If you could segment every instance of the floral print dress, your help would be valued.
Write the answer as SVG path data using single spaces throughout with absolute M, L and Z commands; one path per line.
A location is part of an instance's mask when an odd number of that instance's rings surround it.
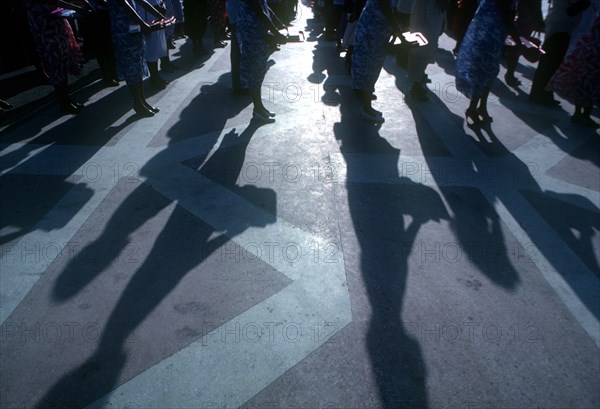
M 499 65 L 507 32 L 506 28 L 495 0 L 480 0 L 476 13 L 468 28 L 458 53 L 456 63 L 456 87 L 462 94 L 471 99 L 481 97 L 485 89 L 489 87 L 499 74 Z
M 36 46 L 37 51 L 50 82 L 53 86 L 58 87 L 66 85 L 69 74 L 80 75 L 84 59 L 69 23 L 66 19 L 52 13 L 58 8 L 58 0 L 25 0 L 24 3 L 27 9 L 27 17 Z
M 596 16 L 589 32 L 581 37 L 570 54 L 569 53 L 546 87 L 547 90 L 556 92 L 561 97 L 573 104 L 584 107 L 588 107 L 600 102 L 600 12 Z
M 351 70 L 352 78 L 352 85 L 355 90 L 359 90 L 367 92 L 374 92 L 376 82 L 383 66 L 386 54 L 386 46 L 392 34 L 392 29 L 384 13 L 379 0 L 367 0 L 356 27 L 354 49 L 352 57 L 352 66 Z
M 267 64 L 269 53 L 269 47 L 267 39 L 268 32 L 267 28 L 256 13 L 248 3 L 255 0 L 239 0 L 237 8 L 236 26 L 237 32 L 237 37 L 241 52 L 240 61 L 240 83 L 242 88 L 248 89 L 254 91 L 259 91 L 263 81 L 267 70 Z M 269 15 L 266 0 L 258 0 L 264 12 Z
M 110 15 L 112 36 L 115 48 L 116 69 L 120 79 L 124 80 L 129 84 L 133 84 L 142 81 L 144 76 L 148 75 L 148 70 L 144 56 L 145 43 L 144 42 L 144 36 L 139 28 L 137 22 L 132 19 L 125 7 L 119 0 L 108 0 Z M 132 0 L 127 0 L 131 5 L 135 10 L 135 2 Z

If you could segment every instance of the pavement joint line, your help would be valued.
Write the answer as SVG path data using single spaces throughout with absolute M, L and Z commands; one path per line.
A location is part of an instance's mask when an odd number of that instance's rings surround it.
M 64 196 L 58 202 L 30 232 L 20 237 L 14 242 L 14 246 L 33 245 L 37 243 L 68 243 L 85 223 L 91 215 L 119 181 L 106 175 L 92 185 L 93 196 L 81 207 L 80 191 L 71 190 Z M 136 122 L 125 133 L 122 139 L 114 146 L 102 147 L 71 175 L 75 175 L 88 164 L 94 162 L 113 163 L 115 153 L 122 157 L 134 153 L 126 159 L 137 164 L 145 163 L 156 154 L 156 149 L 150 149 L 152 157 L 147 154 L 148 150 L 140 149 L 140 144 L 145 147 L 154 138 L 156 129 L 160 129 L 170 117 L 163 110 L 161 115 Z M 26 262 L 15 265 L 5 265 L 0 276 L 3 283 L 0 289 L 0 324 L 3 323 L 24 298 L 53 260 L 45 258 L 32 264 Z M 177 102 L 182 103 L 196 87 L 188 84 L 193 82 L 193 75 L 186 75 L 179 80 L 162 95 L 159 101 Z M 51 220 L 62 212 L 62 209 L 75 208 L 80 207 L 79 211 L 63 227 L 45 232 L 43 227 L 47 220 Z M 29 274 L 25 275 L 20 272 L 24 267 L 28 268 Z M 108 156 L 108 162 L 100 159 Z M 43 149 L 49 149 L 53 144 Z
M 326 292 L 327 297 L 322 296 L 317 298 L 321 303 L 325 300 L 333 303 L 334 307 L 328 309 L 337 315 L 341 314 L 346 317 L 340 321 L 338 317 L 336 323 L 338 328 L 345 326 L 351 319 L 349 296 L 346 289 L 342 284 L 345 280 L 345 273 L 343 260 L 341 260 L 337 266 L 338 273 L 332 275 L 331 265 L 324 266 L 319 264 L 309 265 L 307 269 L 306 262 L 297 265 L 286 263 L 276 263 L 276 269 L 281 272 L 296 279 L 297 285 L 290 286 L 285 290 L 270 298 L 280 300 L 275 310 L 281 311 L 281 318 L 284 319 L 290 318 L 289 313 L 286 317 L 284 307 L 288 307 L 292 306 L 296 314 L 294 319 L 298 320 L 303 317 L 307 309 L 305 305 L 300 309 L 298 305 L 294 306 L 289 299 L 305 300 L 307 297 L 298 297 L 298 291 L 308 285 L 311 290 L 308 294 L 313 298 L 316 294 L 315 290 L 325 288 L 330 290 Z M 178 163 L 174 166 L 180 170 L 194 175 L 195 179 L 204 179 L 202 184 L 207 184 L 213 189 L 219 191 L 215 196 L 213 206 L 206 207 L 206 203 L 203 203 L 199 206 L 205 211 L 198 214 L 198 209 L 192 209 L 198 207 L 198 203 L 193 200 L 195 194 L 202 193 L 206 193 L 205 189 L 194 189 L 191 202 L 184 199 L 181 194 L 181 190 L 178 190 L 172 199 L 177 202 L 183 207 L 192 212 L 210 224 L 220 226 L 220 228 L 226 230 L 232 219 L 227 225 L 223 225 L 223 220 L 229 220 L 220 215 L 214 216 L 214 208 L 218 209 L 229 208 L 221 205 L 225 202 L 223 195 L 230 196 L 230 201 L 238 202 L 232 205 L 239 207 L 240 206 L 247 208 L 250 204 L 225 188 L 205 178 L 197 172 Z M 129 129 L 123 138 L 124 143 L 120 143 L 114 147 L 102 149 L 90 159 L 100 162 L 109 162 L 115 158 L 114 154 L 119 151 L 123 157 L 123 149 L 126 153 L 133 150 L 136 154 L 135 158 L 128 157 L 130 160 L 137 161 L 137 163 L 147 163 L 150 158 L 142 153 L 148 150 L 133 149 L 139 146 L 140 142 L 147 141 L 155 136 L 153 133 L 147 131 L 148 128 L 155 127 L 159 117 L 156 120 L 143 123 L 137 123 Z M 309 234 L 281 220 L 277 220 L 274 227 L 267 226 L 263 229 L 249 228 L 234 239 L 242 243 L 244 239 L 254 242 L 265 236 L 265 229 L 267 232 L 266 236 L 270 241 L 274 238 L 288 240 L 292 237 L 295 243 L 300 243 L 307 245 L 308 242 L 323 241 L 323 239 Z M 316 343 L 312 342 L 306 347 L 298 349 L 298 345 L 294 345 L 294 349 L 295 353 L 289 353 L 289 345 L 285 343 L 280 343 L 276 346 L 283 348 L 282 356 L 286 356 L 288 361 L 287 365 L 283 365 L 280 372 L 273 371 L 271 367 L 266 369 L 270 376 L 261 377 L 259 384 L 253 385 L 253 389 L 241 400 L 248 399 L 264 387 L 269 383 L 268 379 L 274 380 L 289 368 L 298 362 L 311 352 L 320 346 L 322 342 Z M 68 237 L 72 238 L 77 230 L 82 226 L 103 199 L 117 182 L 108 178 L 104 178 L 106 189 L 102 189 L 103 195 L 98 195 L 98 186 L 95 186 L 95 192 L 94 196 L 95 200 L 88 202 L 88 211 L 80 211 L 77 215 L 81 223 L 74 223 L 72 219 L 70 224 L 76 224 L 75 228 Z M 338 282 L 337 286 L 310 285 L 310 280 L 317 280 L 321 285 L 324 278 Z M 165 189 L 161 189 L 160 183 L 156 184 L 153 183 L 153 187 L 162 194 L 168 193 Z M 170 179 L 183 180 L 176 177 L 177 172 L 173 172 L 168 175 Z M 273 347 L 268 350 L 263 351 L 265 358 L 268 357 L 272 349 L 277 347 Z M 64 237 L 65 228 L 54 234 Z M 46 266 L 40 264 L 36 266 L 42 273 Z M 212 378 L 213 374 L 210 371 L 205 374 L 207 380 Z M 28 291 L 25 291 L 22 295 L 17 303 L 9 310 L 12 310 L 25 295 Z M 259 303 L 253 308 L 262 310 L 261 305 L 264 303 Z M 143 178 L 145 172 L 142 166 L 139 172 Z M 143 375 L 150 372 L 146 371 L 134 379 L 150 375 Z M 163 148 L 158 150 L 158 156 L 162 150 L 167 152 L 168 148 Z M 68 195 L 62 201 L 67 201 L 73 195 Z M 333 290 L 337 287 L 338 295 L 336 298 Z M 184 187 L 189 189 L 191 184 L 184 183 Z M 319 313 L 323 310 L 322 305 L 315 313 Z M 217 350 L 222 349 L 222 345 L 218 343 Z M 173 185 L 167 183 L 169 189 L 173 189 Z M 248 215 L 247 210 L 246 212 L 234 213 Z M 233 369 L 233 373 L 238 373 L 243 372 Z M 126 383 L 119 388 L 124 388 L 130 383 Z M 27 290 L 34 284 L 28 283 Z M 152 158 L 157 150 L 155 149 L 152 152 Z M 2 311 L 8 316 L 5 307 Z M 273 319 L 273 315 L 269 314 L 269 319 Z M 332 321 L 331 316 L 325 319 Z M 264 260 L 272 264 L 272 260 Z M 186 348 L 185 351 L 190 351 L 190 348 Z M 28 238 L 36 235 L 30 234 Z M 211 353 L 210 356 L 217 356 L 216 355 Z M 236 366 L 240 362 L 236 360 Z M 116 392 L 110 392 L 113 396 Z M 326 271 L 321 271 L 324 267 Z M 261 313 L 261 317 L 266 317 Z M 230 356 L 240 356 L 238 354 Z M 182 363 L 178 361 L 178 366 Z M 172 400 L 168 402 L 172 405 Z M 215 397 L 220 395 L 216 393 Z M 205 196 L 213 196 L 209 194 Z M 307 293 L 304 289 L 303 293 Z
M 537 164 L 540 173 L 544 173 L 552 168 L 567 156 L 584 144 L 588 142 L 592 136 L 578 140 L 569 139 L 565 139 L 561 148 L 545 134 L 539 133 L 528 141 L 511 152 L 523 162 L 531 161 Z M 544 149 L 544 160 L 540 161 L 539 154 L 540 149 Z M 555 125 L 552 131 L 559 135 L 560 130 Z
M 576 282 L 578 289 L 585 289 L 590 293 L 589 298 L 597 301 L 600 297 L 600 290 L 599 281 L 583 263 L 564 243 L 529 205 L 525 199 L 518 194 L 507 195 L 503 198 L 496 200 L 484 191 L 486 198 L 493 205 L 495 210 L 517 240 L 522 246 L 532 244 L 535 250 L 535 256 L 533 260 L 537 268 L 553 290 L 566 306 L 597 346 L 600 348 L 600 322 L 578 296 L 572 283 Z M 568 267 L 572 270 L 564 269 L 565 273 L 572 278 L 577 277 L 576 281 L 567 282 L 563 275 L 556 270 L 552 262 L 548 260 L 538 243 L 532 241 L 526 230 L 517 220 L 514 215 L 514 211 L 509 210 L 504 202 L 517 202 L 511 208 L 519 208 L 526 213 L 521 219 L 527 216 L 534 225 L 544 233 L 538 236 L 544 237 L 544 247 L 560 248 L 560 254 L 551 254 L 554 259 L 554 263 L 560 263 L 562 267 Z
M 311 333 L 304 334 L 296 341 L 252 343 L 247 342 L 231 343 L 225 342 L 212 332 L 160 362 L 116 388 L 111 392 L 85 408 L 92 409 L 107 407 L 122 407 L 132 401 L 144 408 L 187 407 L 197 407 L 198 402 L 217 402 L 225 407 L 238 407 L 325 343 L 328 339 L 315 339 Z M 345 327 L 351 320 L 349 300 L 339 303 L 327 288 L 315 293 L 315 287 L 306 288 L 305 283 L 297 280 L 281 291 L 258 304 L 216 329 L 217 333 L 223 334 L 222 329 L 233 323 L 272 323 L 279 322 L 289 325 L 298 325 L 304 328 L 306 303 L 315 315 L 311 322 L 327 323 L 333 327 L 332 335 Z M 164 390 L 154 387 L 164 378 L 178 379 L 177 387 Z M 341 309 L 347 309 L 346 313 L 340 315 Z M 231 385 L 237 385 L 233 392 Z M 265 314 L 270 309 L 273 314 Z M 218 366 L 219 372 L 213 371 Z M 180 394 L 180 389 L 187 392 Z M 253 368 L 250 372 L 244 369 Z
M 272 343 L 266 348 L 252 351 L 251 355 L 244 352 L 248 346 L 242 343 L 233 348 L 218 342 L 206 344 L 206 336 L 136 376 L 93 404 L 89 408 L 117 405 L 133 400 L 145 407 L 161 407 L 168 403 L 177 407 L 192 407 L 199 397 L 206 400 L 222 399 L 224 388 L 229 388 L 231 379 L 243 376 L 239 381 L 246 389 L 229 396 L 228 405 L 242 403 L 250 398 L 325 342 L 294 343 L 292 350 L 287 342 Z M 255 220 L 264 218 L 262 211 L 234 193 L 189 168 L 176 166 L 152 187 L 234 241 L 242 246 L 246 243 L 261 243 L 265 239 L 271 242 L 292 242 L 303 248 L 309 248 L 313 243 L 326 241 L 280 219 L 260 227 L 250 227 L 240 232 L 231 231 L 231 226 L 239 226 L 246 219 Z M 307 313 L 312 313 L 328 322 L 334 322 L 338 331 L 351 321 L 351 311 L 349 295 L 344 284 L 346 279 L 343 255 L 334 263 L 329 264 L 313 260 L 311 253 L 304 253 L 298 262 L 290 263 L 280 258 L 274 260 L 262 255 L 256 256 L 295 281 L 284 289 L 234 319 L 243 322 L 303 322 Z M 191 395 L 172 394 L 165 396 L 161 391 L 148 387 L 159 381 L 173 362 L 187 390 L 196 391 Z M 252 362 L 260 376 L 246 379 L 241 370 L 245 366 L 240 357 L 252 356 Z M 265 365 L 273 353 L 286 358 L 277 369 Z M 212 363 L 220 368 L 219 375 L 215 376 Z M 191 364 L 199 359 L 205 364 L 201 366 Z M 197 380 L 199 385 L 191 384 L 187 380 Z M 190 178 L 198 181 L 200 186 L 190 182 Z M 140 390 L 144 390 L 142 396 L 138 396 Z M 179 172 L 187 173 L 184 178 Z M 269 305 L 272 312 L 266 312 Z M 207 383 L 214 386 L 206 388 Z
M 544 278 L 595 343 L 600 349 L 600 322 L 578 297 L 574 290 L 564 279 L 560 272 L 555 269 L 551 262 L 544 257 L 542 252 L 537 244 L 517 220 L 514 211 L 518 210 L 522 221 L 526 220 L 535 225 L 534 231 L 543 231 L 547 232 L 546 238 L 556 243 L 552 248 L 560 248 L 560 256 L 567 258 L 580 268 L 576 269 L 586 276 L 585 281 L 599 298 L 600 283 L 567 246 L 552 230 L 523 197 L 512 194 L 510 188 L 499 193 L 485 185 L 481 185 L 480 189 L 492 207 L 496 209 L 500 217 L 521 245 L 526 244 L 532 244 L 540 256 L 538 260 L 534 260 L 536 266 Z M 448 121 L 441 120 L 430 122 L 453 156 L 465 152 L 464 143 L 451 143 L 446 133 L 437 131 Z M 488 160 L 482 152 L 473 149 L 475 144 L 470 143 L 473 147 L 465 150 L 469 153 L 473 153 L 472 159 L 480 162 Z M 553 254 L 554 261 L 565 266 L 557 254 Z M 428 117 L 421 106 L 416 106 L 424 117 Z M 539 185 L 539 176 L 531 175 L 532 179 Z M 499 201 L 510 201 L 499 208 Z M 513 205 L 510 210 L 505 207 L 509 203 Z
M 562 201 L 598 213 L 600 210 L 600 192 L 584 187 L 573 184 L 547 175 L 540 178 L 539 185 L 542 191 L 550 191 L 559 192 L 567 195 L 559 199 Z M 590 202 L 581 201 L 570 195 L 574 195 L 582 197 L 588 200 Z
M 236 323 L 263 322 L 306 323 L 305 314 L 316 310 L 314 319 L 334 324 L 337 333 L 352 321 L 351 305 L 345 281 L 345 263 L 341 252 L 341 260 L 330 267 L 306 256 L 295 263 L 275 262 L 263 255 L 262 260 L 294 281 L 282 290 L 226 322 L 197 341 L 179 350 L 166 359 L 146 369 L 86 408 L 127 407 L 132 402 L 145 408 L 184 407 L 198 406 L 198 402 L 218 402 L 219 407 L 240 406 L 327 341 L 323 339 L 313 340 L 310 333 L 296 342 L 271 343 L 266 339 L 253 343 L 228 343 L 218 336 Z M 327 239 L 297 227 L 278 216 L 273 223 L 267 213 L 226 187 L 215 182 L 181 162 L 208 151 L 209 155 L 219 148 L 232 120 L 246 114 L 247 109 L 227 121 L 214 146 L 209 147 L 202 139 L 207 133 L 180 142 L 158 147 L 138 144 L 148 139 L 150 122 L 160 123 L 167 114 L 165 110 L 138 127 L 134 135 L 125 135 L 112 147 L 105 147 L 96 159 L 102 164 L 130 160 L 129 151 L 134 152 L 140 161 L 135 176 L 172 201 L 168 207 L 180 206 L 241 246 L 266 240 L 292 241 L 305 246 L 313 242 L 326 243 L 331 240 L 342 248 L 341 234 Z M 588 287 L 598 296 L 598 283 L 590 285 L 590 272 L 527 201 L 524 197 L 506 187 L 497 189 L 482 181 L 455 183 L 437 183 L 431 175 L 431 186 L 472 186 L 480 190 L 519 243 L 531 243 L 526 229 L 518 222 L 531 212 L 535 217 L 530 223 L 551 235 L 544 238 L 544 248 L 549 246 L 560 250 L 557 258 L 567 251 L 567 260 L 576 259 L 578 272 L 583 268 L 583 279 L 577 282 L 577 288 Z M 562 301 L 588 333 L 591 329 L 600 335 L 598 321 L 581 302 L 574 290 L 536 247 L 540 260 L 536 266 Z M 460 164 L 464 166 L 478 162 L 482 172 L 490 159 L 484 156 L 467 137 L 460 140 L 458 151 L 473 146 L 480 155 L 475 158 L 465 155 L 444 159 L 413 156 L 399 156 L 398 173 L 402 176 L 402 161 L 406 158 L 424 163 Z M 539 186 L 561 186 L 560 192 L 586 192 L 585 198 L 597 197 L 598 193 L 539 173 L 533 178 Z M 336 151 L 327 154 L 328 163 L 340 163 L 340 172 L 346 171 L 344 158 L 362 160 L 369 157 L 374 163 L 382 155 L 356 154 L 343 154 Z M 242 231 L 228 230 L 247 219 L 266 221 L 265 226 L 251 226 Z M 396 176 L 386 180 L 371 174 L 365 177 L 366 183 L 399 183 Z M 209 76 L 220 55 L 216 53 L 201 67 Z M 173 82 L 159 101 L 171 94 L 181 79 L 192 74 L 194 70 Z M 459 137 L 470 133 L 456 121 L 452 121 Z M 105 180 L 106 187 L 95 186 L 107 195 L 118 181 L 111 185 Z M 332 117 L 339 121 L 339 113 L 331 115 L 332 110 L 327 108 L 329 131 Z M 261 137 L 270 130 L 266 127 L 258 130 L 254 137 Z M 338 183 L 349 183 L 346 173 L 341 174 Z M 299 104 L 292 107 L 292 114 L 306 106 Z M 435 129 L 436 134 L 446 142 L 445 133 Z M 498 167 L 511 161 L 493 160 Z M 285 133 L 288 128 L 277 127 L 277 134 Z M 414 182 L 429 185 L 410 176 L 404 176 Z M 436 118 L 449 119 L 447 111 Z M 440 196 L 446 208 L 450 208 L 444 196 Z M 177 102 L 175 95 L 163 100 Z M 528 156 L 525 149 L 520 155 L 519 160 Z M 514 209 L 526 215 L 517 218 Z M 145 167 L 155 157 L 158 162 Z M 565 300 L 577 301 L 569 306 Z M 339 191 L 333 189 L 336 200 Z M 598 347 L 600 341 L 592 336 Z M 215 367 L 220 369 L 215 377 Z M 274 314 L 266 312 L 270 307 Z

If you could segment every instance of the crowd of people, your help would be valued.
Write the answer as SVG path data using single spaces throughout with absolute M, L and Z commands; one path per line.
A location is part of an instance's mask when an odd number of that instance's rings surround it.
M 428 64 L 434 62 L 439 36 L 446 30 L 457 40 L 453 52 L 456 57 L 456 88 L 471 101 L 465 112 L 465 119 L 470 123 L 484 123 L 493 121 L 487 110 L 487 101 L 492 83 L 498 76 L 503 57 L 506 65 L 505 83 L 514 87 L 521 85 L 515 74 L 520 56 L 524 55 L 532 61 L 539 60 L 529 98 L 532 102 L 552 107 L 560 105 L 554 97 L 554 92 L 576 106 L 572 121 L 591 127 L 598 127 L 590 115 L 594 104 L 600 103 L 600 37 L 598 33 L 600 22 L 600 2 L 587 0 L 550 0 L 546 19 L 543 18 L 541 0 L 461 0 L 457 2 L 444 0 L 400 0 L 395 3 L 385 0 L 367 0 L 358 19 L 351 48 L 352 52 L 351 70 L 353 86 L 362 101 L 364 118 L 374 122 L 384 122 L 383 114 L 372 107 L 375 84 L 382 68 L 389 39 L 406 30 L 422 32 L 429 42 L 426 46 L 416 47 L 409 51 L 407 66 L 407 81 L 412 84 L 411 97 L 421 101 L 428 101 L 425 85 L 429 80 L 425 70 Z M 544 43 L 540 46 L 537 33 L 544 32 Z
M 505 83 L 514 88 L 522 84 L 515 74 L 520 56 L 538 62 L 529 97 L 532 102 L 551 107 L 559 106 L 554 93 L 575 105 L 572 121 L 591 127 L 598 126 L 591 118 L 592 107 L 600 101 L 600 0 L 549 0 L 548 10 L 544 20 L 541 0 L 316 0 L 312 7 L 324 23 L 324 40 L 337 42 L 337 51 L 345 50 L 354 88 L 362 105 L 362 118 L 379 124 L 384 121 L 383 113 L 373 108 L 375 86 L 391 43 L 407 31 L 423 33 L 428 44 L 409 48 L 406 67 L 407 81 L 411 84 L 410 97 L 422 102 L 428 101 L 426 67 L 435 61 L 439 38 L 445 31 L 455 38 L 456 88 L 471 101 L 464 116 L 469 123 L 484 123 L 493 121 L 486 107 L 492 83 L 498 76 L 503 58 L 506 66 Z M 144 77 L 149 75 L 149 86 L 164 90 L 168 83 L 159 73 L 175 70 L 169 58 L 169 49 L 174 49 L 174 40 L 188 36 L 194 55 L 206 55 L 203 38 L 210 20 L 214 48 L 222 47 L 231 39 L 231 65 L 233 88 L 236 93 L 249 95 L 253 104 L 253 119 L 273 123 L 275 115 L 263 105 L 261 90 L 273 44 L 283 44 L 287 39 L 278 31 L 284 27 L 266 0 L 71 0 L 67 3 L 56 0 L 22 0 L 26 9 L 28 22 L 45 75 L 54 87 L 62 109 L 71 114 L 79 112 L 84 106 L 69 97 L 68 76 L 80 74 L 84 58 L 64 7 L 69 7 L 80 14 L 80 29 L 99 64 L 106 86 L 113 86 L 124 80 L 131 93 L 133 110 L 141 117 L 151 117 L 160 110 L 150 105 L 144 97 Z M 9 104 L 2 100 L 2 109 L 8 109 Z

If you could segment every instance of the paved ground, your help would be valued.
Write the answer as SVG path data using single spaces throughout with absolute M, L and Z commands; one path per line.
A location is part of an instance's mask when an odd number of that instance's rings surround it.
M 534 70 L 527 62 L 519 67 L 520 90 L 495 81 L 490 110 L 495 122 L 481 129 L 467 127 L 462 119 L 467 102 L 453 87 L 452 41 L 443 36 L 437 64 L 429 67 L 431 100 L 421 104 L 404 97 L 404 72 L 390 55 L 378 83 L 376 107 L 384 112 L 387 121 L 378 128 L 361 121 L 344 64 L 332 43 L 320 40 L 308 10 L 304 7 L 296 27 L 307 27 L 308 42 L 288 44 L 274 54 L 264 87 L 268 106 L 277 112 L 277 123 L 261 126 L 252 122 L 249 101 L 231 94 L 227 47 L 202 60 L 193 60 L 184 40 L 174 57 L 181 68 L 167 89 L 149 97 L 162 110 L 153 118 L 138 120 L 132 115 L 127 88 L 105 89 L 94 83 L 75 94 L 88 105 L 79 116 L 62 116 L 53 103 L 0 132 L 2 203 L 0 404 L 2 408 L 58 407 L 155 408 L 599 408 L 600 284 L 600 155 L 598 131 L 570 124 L 568 103 L 560 111 L 529 105 L 525 97 Z

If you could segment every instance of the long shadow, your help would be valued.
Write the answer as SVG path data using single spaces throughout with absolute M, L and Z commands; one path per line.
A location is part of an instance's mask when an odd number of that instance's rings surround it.
M 450 221 L 450 226 L 462 249 L 469 259 L 490 281 L 509 291 L 514 291 L 520 282 L 519 275 L 511 261 L 512 256 L 506 245 L 506 240 L 501 228 L 500 217 L 482 194 L 475 188 L 452 186 L 448 179 L 448 172 L 453 170 L 441 167 L 434 162 L 434 153 L 430 148 L 439 142 L 431 139 L 436 138 L 429 130 L 428 124 L 430 120 L 423 111 L 417 111 L 414 101 L 407 100 L 412 112 L 418 136 L 426 161 L 434 179 L 439 187 L 454 216 Z M 497 180 L 498 175 L 528 175 L 528 169 L 522 162 L 514 163 L 514 167 L 509 169 L 490 169 L 488 157 L 479 157 L 472 158 L 462 158 L 464 166 L 460 166 L 460 178 L 466 181 L 477 182 L 502 183 L 507 183 L 508 181 Z M 477 138 L 476 142 L 487 155 L 492 157 L 509 155 L 508 150 L 500 144 L 489 127 L 484 134 L 479 128 L 474 128 Z M 432 100 L 427 104 L 440 104 L 440 100 Z M 529 174 L 528 185 L 535 181 Z
M 332 80 L 332 76 L 338 77 L 338 82 L 340 78 L 347 77 L 349 82 L 350 78 L 348 69 L 344 66 L 344 61 L 337 50 L 325 41 L 319 41 L 315 43 L 313 51 L 313 61 L 312 68 L 313 72 L 307 77 L 308 81 L 315 84 L 319 84 L 323 83 L 323 87 L 324 93 L 320 100 L 325 104 L 332 106 L 339 105 L 340 97 L 338 88 L 343 84 L 336 83 Z
M 187 274 L 227 242 L 250 226 L 264 226 L 275 221 L 275 193 L 271 190 L 247 186 L 236 188 L 240 191 L 250 191 L 261 200 L 271 216 L 259 220 L 249 219 L 242 225 L 233 225 L 225 232 L 217 232 L 207 224 L 201 223 L 195 226 L 182 225 L 181 217 L 186 211 L 178 207 L 171 214 L 165 226 L 159 234 L 149 254 L 133 275 L 111 313 L 95 352 L 89 359 L 57 382 L 37 404 L 36 408 L 56 407 L 79 407 L 91 402 L 107 393 L 116 386 L 127 359 L 126 340 L 144 320 Z M 151 218 L 170 204 L 169 199 L 140 210 L 140 206 L 152 191 L 148 185 L 142 184 L 120 205 L 99 238 L 87 247 L 70 263 L 56 282 L 53 294 L 56 300 L 62 302 L 78 293 L 118 255 L 128 243 L 128 236 L 140 227 L 142 223 Z M 242 168 L 246 149 L 258 125 L 251 123 L 240 136 L 231 131 L 225 138 L 238 141 L 232 150 L 233 140 L 225 143 L 225 153 L 218 150 L 203 164 L 202 169 L 219 169 L 225 160 L 236 167 L 230 169 L 232 180 L 236 180 Z M 164 158 L 154 157 L 141 172 L 159 177 L 156 172 L 164 167 Z M 88 251 L 93 256 L 100 255 L 100 259 L 93 263 L 94 270 L 82 270 Z M 195 337 L 200 338 L 204 333 L 195 333 Z M 185 238 L 182 242 L 182 232 L 185 228 Z M 236 189 L 234 182 L 230 188 Z M 153 184 L 151 179 L 146 183 Z
M 81 169 L 99 149 L 114 142 L 116 136 L 137 118 L 131 115 L 115 126 L 115 122 L 129 109 L 128 99 L 123 100 L 123 93 L 127 90 L 119 90 L 89 105 L 80 115 L 72 117 L 44 132 L 38 133 L 45 118 L 36 118 L 30 122 L 24 122 L 13 128 L 5 136 L 5 143 L 18 142 L 24 135 L 40 135 L 0 158 L 0 170 L 5 171 L 0 177 L 0 183 L 4 199 L 2 203 L 2 227 L 7 230 L 0 235 L 0 244 L 8 243 L 30 232 L 37 226 L 47 231 L 64 226 L 79 209 L 70 209 L 52 220 L 46 220 L 43 225 L 38 225 L 43 218 L 67 192 L 74 188 L 79 190 L 80 203 L 81 207 L 91 198 L 93 191 L 87 186 L 111 170 L 101 168 L 96 164 L 90 164 L 89 169 Z M 32 154 L 41 145 L 48 145 L 43 151 Z M 44 116 L 51 116 L 52 112 L 44 112 Z M 52 171 L 56 175 L 47 175 Z
M 379 135 L 378 128 L 365 123 L 358 115 L 360 109 L 350 89 L 346 88 L 341 91 L 341 122 L 334 124 L 334 134 L 341 144 L 341 150 L 347 165 L 347 181 L 346 185 L 350 215 L 360 247 L 360 269 L 372 311 L 367 334 L 367 347 L 383 408 L 411 407 L 428 408 L 429 404 L 426 388 L 427 373 L 418 341 L 407 333 L 401 317 L 408 273 L 408 256 L 412 247 L 421 226 L 430 221 L 438 221 L 449 217 L 438 195 L 433 189 L 398 176 L 398 164 L 400 151 Z M 359 183 L 365 170 L 364 164 L 352 154 L 370 154 L 377 157 L 377 164 L 368 172 L 380 175 L 388 184 Z
M 202 135 L 222 131 L 229 120 L 235 117 L 251 103 L 250 98 L 245 96 L 235 96 L 231 89 L 230 73 L 220 75 L 217 82 L 212 83 L 200 84 L 199 93 L 191 97 L 189 101 L 184 101 L 185 107 L 178 117 L 174 119 L 175 123 L 167 123 L 168 131 L 167 136 L 169 143 L 179 142 Z
M 472 127 L 475 137 L 465 134 L 456 136 L 470 139 L 484 154 L 465 158 L 472 166 L 464 167 L 461 176 L 468 180 L 480 181 L 486 186 L 487 202 L 501 202 L 543 255 L 566 280 L 586 307 L 596 318 L 600 317 L 600 309 L 597 302 L 598 286 L 586 284 L 560 256 L 560 252 L 549 242 L 544 232 L 531 222 L 529 215 L 535 211 L 594 274 L 599 275 L 597 241 L 593 231 L 594 226 L 598 226 L 597 218 L 600 211 L 596 204 L 581 196 L 542 190 L 534 176 L 537 168 L 534 163 L 526 164 L 502 144 L 494 132 L 493 124 L 482 127 Z M 478 252 L 469 251 L 470 241 L 476 240 L 479 248 L 494 249 L 493 253 L 482 252 L 480 261 L 473 259 L 478 268 L 494 282 L 512 292 L 521 281 L 511 262 L 499 224 L 499 217 L 494 210 L 484 210 L 484 200 L 474 201 L 472 197 L 453 199 L 454 188 L 445 187 L 443 169 L 437 168 L 428 154 L 429 135 L 421 130 L 429 119 L 424 111 L 417 112 L 412 105 L 420 141 L 433 176 L 456 216 L 451 222 L 463 249 L 476 256 Z M 523 253 L 516 255 L 517 259 L 526 258 L 530 263 L 538 256 L 530 249 L 520 248 Z M 457 121 L 462 120 L 446 109 L 445 113 Z M 441 105 L 440 100 L 429 102 Z M 482 203 L 482 207 L 478 209 L 476 202 Z M 499 158 L 491 163 L 490 158 Z
M 498 80 L 494 85 L 496 88 L 499 103 L 512 110 L 513 114 L 535 131 L 549 138 L 558 147 L 565 152 L 593 162 L 600 167 L 600 157 L 594 149 L 586 149 L 585 152 L 573 151 L 573 142 L 582 142 L 589 139 L 591 143 L 599 141 L 595 134 L 595 130 L 572 124 L 568 120 L 570 114 L 560 107 L 556 108 L 545 108 L 538 105 L 539 110 L 545 110 L 546 112 L 541 121 L 542 113 L 539 115 L 533 115 L 529 112 L 519 109 L 512 109 L 511 104 L 515 98 L 511 98 L 511 92 L 509 86 Z M 520 102 L 529 103 L 526 95 L 520 98 Z M 560 133 L 551 125 L 555 125 L 562 133 Z

